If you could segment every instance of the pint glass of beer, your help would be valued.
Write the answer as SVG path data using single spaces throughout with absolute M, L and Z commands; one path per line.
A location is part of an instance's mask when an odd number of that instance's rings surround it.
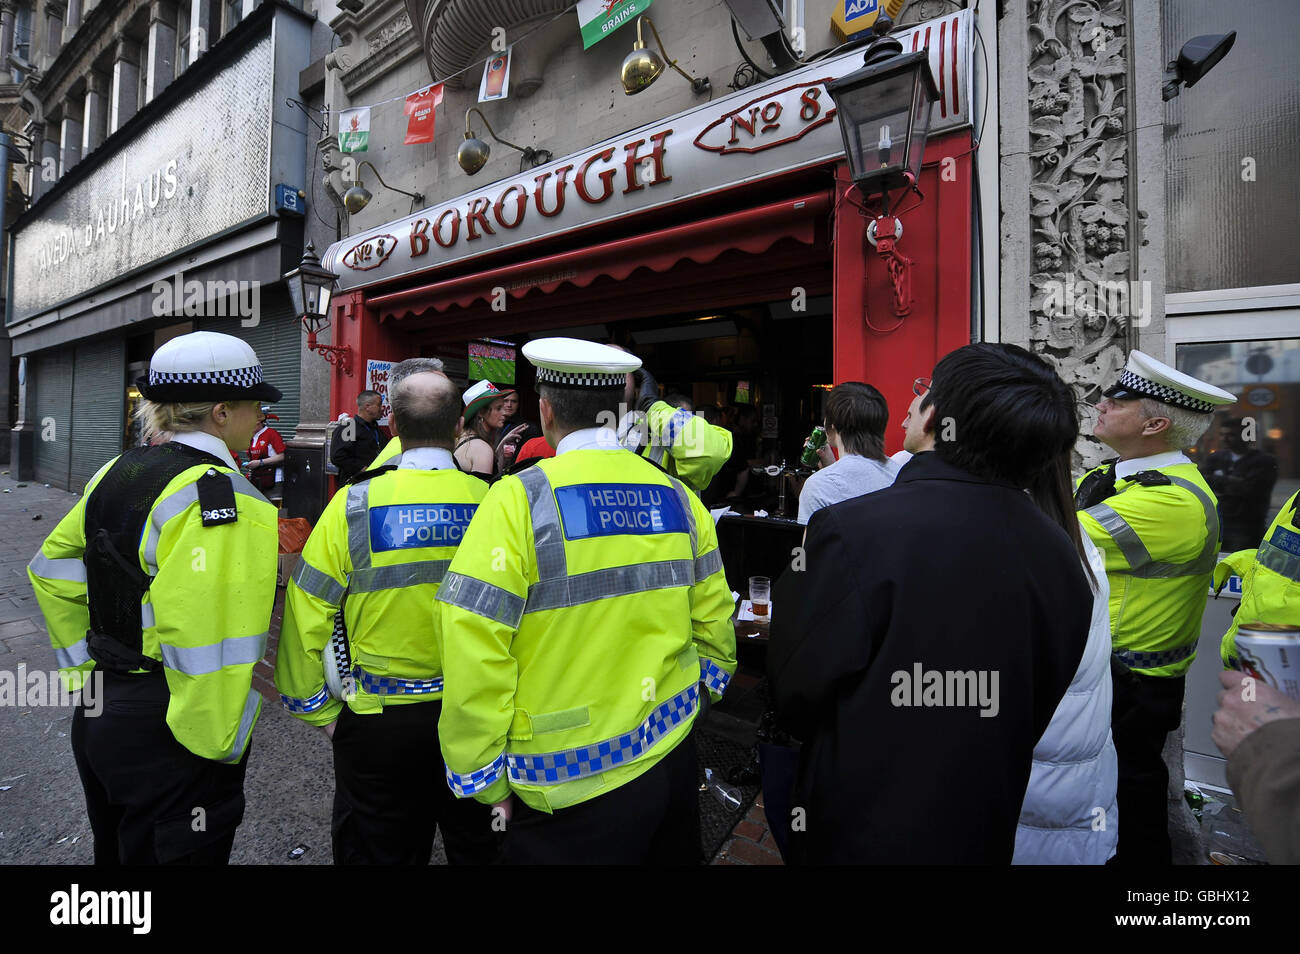
M 756 620 L 767 620 L 770 613 L 770 578 L 759 576 L 749 577 L 749 589 L 753 615 Z

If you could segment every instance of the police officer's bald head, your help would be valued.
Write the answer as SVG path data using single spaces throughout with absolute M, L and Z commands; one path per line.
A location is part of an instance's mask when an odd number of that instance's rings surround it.
M 453 446 L 462 410 L 461 396 L 455 386 L 444 374 L 431 371 L 421 371 L 404 377 L 391 389 L 390 396 L 394 427 L 404 449 L 425 446 L 443 447 L 449 449 Z

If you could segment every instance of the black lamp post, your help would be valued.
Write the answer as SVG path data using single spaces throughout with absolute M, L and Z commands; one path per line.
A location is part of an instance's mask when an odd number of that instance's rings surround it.
M 924 50 L 903 54 L 901 42 L 887 34 L 894 24 L 882 13 L 873 27 L 876 34 L 866 49 L 863 69 L 827 83 L 826 89 L 835 102 L 852 178 L 865 197 L 881 195 L 886 203 L 889 189 L 916 185 L 929 129 L 932 107 L 939 97 Z
M 329 326 L 330 302 L 338 275 L 324 268 L 315 252 L 313 243 L 308 242 L 299 266 L 284 276 L 294 310 L 308 333 L 307 347 L 318 352 L 328 363 L 333 364 L 350 377 L 354 374 L 351 347 L 319 344 L 315 336 Z

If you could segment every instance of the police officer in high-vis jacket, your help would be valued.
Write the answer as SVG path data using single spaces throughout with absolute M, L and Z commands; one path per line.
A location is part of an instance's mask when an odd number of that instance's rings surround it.
M 282 393 L 267 382 L 253 349 L 237 337 L 198 331 L 172 339 L 155 352 L 148 375 L 136 382 L 145 399 L 140 412 L 146 431 L 174 433 L 170 443 L 132 449 L 105 465 L 88 483 L 86 493 L 48 537 L 28 567 L 64 680 L 73 690 L 94 679 L 105 703 L 97 716 L 80 706 L 73 716 L 72 747 L 87 801 L 97 864 L 226 864 L 244 807 L 243 784 L 251 733 L 260 713 L 261 695 L 251 688 L 252 668 L 264 655 L 276 589 L 278 512 L 239 472 L 231 452 L 246 449 L 259 421 L 262 401 L 277 401 Z
M 444 692 L 444 672 L 431 608 L 449 563 L 488 487 L 484 482 L 457 469 L 450 453 L 462 412 L 459 393 L 444 373 L 425 371 L 404 376 L 389 392 L 393 426 L 405 449 L 395 461 L 362 474 L 331 500 L 308 540 L 289 586 L 274 678 L 286 708 L 304 721 L 323 728 L 332 738 L 335 770 L 333 857 L 338 864 L 429 864 L 436 830 L 441 827 L 450 864 L 491 862 L 504 825 L 494 822 L 488 806 L 456 800 L 446 785 L 437 731 Z M 342 631 L 335 635 L 336 616 L 342 606 Z
M 1241 599 L 1231 625 L 1221 642 L 1221 657 L 1226 668 L 1239 668 L 1235 642 L 1238 629 L 1244 624 L 1260 623 L 1300 627 L 1300 496 L 1297 492 L 1284 504 L 1265 533 L 1258 549 L 1237 551 L 1225 557 L 1215 570 L 1214 582 L 1217 593 L 1234 573 L 1242 579 Z
M 731 456 L 734 436 L 726 428 L 708 423 L 704 418 L 670 404 L 659 397 L 657 382 L 647 369 L 641 368 L 625 376 L 623 403 L 628 409 L 618 424 L 618 435 L 623 446 L 640 454 L 683 482 L 698 495 L 705 489 Z
M 564 338 L 530 341 L 523 355 L 536 366 L 542 428 L 557 455 L 493 485 L 482 503 L 438 593 L 437 613 L 446 687 L 439 730 L 449 783 L 456 794 L 493 805 L 498 815 L 509 819 L 503 856 L 510 863 L 696 863 L 701 859 L 693 726 L 707 697 L 719 698 L 736 667 L 732 596 L 726 583 L 712 519 L 697 497 L 677 479 L 620 446 L 613 428 L 597 428 L 618 406 L 626 374 L 639 366 L 639 359 L 607 346 Z
M 1234 396 L 1134 350 L 1118 382 L 1104 393 L 1093 434 L 1120 454 L 1084 475 L 1076 489 L 1075 502 L 1083 528 L 1104 555 L 1110 590 L 1110 611 L 1115 674 L 1112 729 L 1118 760 L 1119 838 L 1117 864 L 1170 864 L 1171 846 L 1167 831 L 1167 770 L 1161 755 L 1167 733 L 1177 729 L 1181 720 L 1185 675 L 1192 663 L 1220 540 L 1217 501 L 1195 465 L 1181 451 L 1197 442 L 1209 425 L 1213 407 L 1235 403 Z

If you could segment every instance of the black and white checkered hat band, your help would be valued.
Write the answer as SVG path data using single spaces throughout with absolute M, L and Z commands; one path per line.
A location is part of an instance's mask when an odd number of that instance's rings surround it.
M 156 372 L 151 369 L 149 373 L 149 383 L 151 387 L 166 384 L 211 384 L 228 385 L 239 388 L 246 388 L 255 386 L 264 382 L 263 371 L 259 364 L 251 367 L 217 371 L 195 372 Z
M 1201 413 L 1210 413 L 1215 407 L 1214 403 L 1194 398 L 1179 390 L 1142 377 L 1124 369 L 1121 374 L 1118 384 L 1120 388 L 1142 394 L 1168 404 Z
M 621 372 L 616 373 L 586 372 L 579 373 L 565 372 L 539 367 L 536 378 L 538 382 L 570 387 L 603 388 L 623 387 L 625 381 L 625 374 Z

